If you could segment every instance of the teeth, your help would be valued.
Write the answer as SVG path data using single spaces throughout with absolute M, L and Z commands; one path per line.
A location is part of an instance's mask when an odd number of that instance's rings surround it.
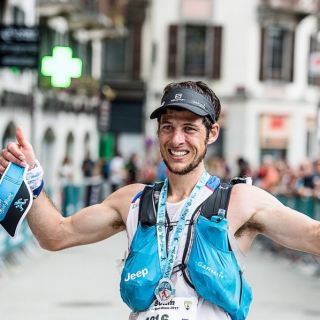
M 183 156 L 187 154 L 187 152 L 185 151 L 175 151 L 171 150 L 171 153 L 175 156 Z

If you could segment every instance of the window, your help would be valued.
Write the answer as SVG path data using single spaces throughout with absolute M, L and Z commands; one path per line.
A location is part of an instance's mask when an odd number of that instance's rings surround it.
M 40 24 L 40 46 L 41 56 L 50 55 L 52 54 L 52 49 L 54 45 L 54 43 L 55 31 L 44 24 Z
M 185 46 L 184 63 L 183 74 L 186 76 L 204 76 L 206 68 L 205 69 L 206 63 L 206 27 L 202 26 L 187 26 L 185 30 Z
M 128 43 L 128 38 L 120 38 L 110 39 L 105 39 L 103 50 L 103 70 L 104 78 L 109 78 L 115 76 L 119 77 L 125 76 L 128 71 L 127 47 Z
M 311 85 L 315 85 L 320 86 L 320 76 L 311 73 L 309 68 L 311 67 L 308 64 L 308 83 Z M 309 48 L 310 55 L 314 52 L 320 52 L 320 42 L 318 41 L 317 40 L 315 36 L 314 36 L 310 38 L 310 50 Z
M 25 15 L 24 11 L 19 8 L 20 7 L 14 6 L 13 9 L 13 24 L 16 25 L 24 25 L 25 23 Z
M 73 56 L 81 59 L 83 64 L 83 69 L 82 73 L 86 75 L 91 75 L 92 65 L 92 44 L 89 40 L 89 42 L 79 42 L 75 39 L 71 37 L 71 42 L 70 44 L 73 50 Z
M 168 59 L 167 70 L 168 76 L 173 78 L 181 76 L 189 76 L 206 77 L 219 80 L 221 71 L 221 57 L 222 27 L 218 26 L 192 25 L 172 25 L 169 27 L 168 46 Z
M 6 1 L 0 1 L 0 23 L 2 24 L 4 21 L 4 15 L 6 8 Z
M 98 7 L 98 1 L 96 0 L 82 0 L 82 5 L 86 10 L 96 12 Z
M 293 81 L 294 44 L 294 31 L 287 27 L 275 24 L 271 24 L 262 28 L 261 37 L 261 50 L 260 73 L 260 80 L 277 80 L 287 82 Z

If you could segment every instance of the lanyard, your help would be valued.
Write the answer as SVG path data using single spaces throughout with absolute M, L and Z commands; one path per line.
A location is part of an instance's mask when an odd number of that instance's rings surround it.
M 189 217 L 192 212 L 190 214 L 190 209 L 198 193 L 202 188 L 206 184 L 210 177 L 210 175 L 205 171 L 202 175 L 193 189 L 190 195 L 184 205 L 180 213 L 179 220 L 169 246 L 168 256 L 166 250 L 166 240 L 165 223 L 166 207 L 168 191 L 168 179 L 165 180 L 163 187 L 160 193 L 159 200 L 157 216 L 157 232 L 158 248 L 160 264 L 163 279 L 170 279 L 172 273 L 174 262 L 176 258 L 179 244 L 181 236 L 185 226 L 186 221 Z

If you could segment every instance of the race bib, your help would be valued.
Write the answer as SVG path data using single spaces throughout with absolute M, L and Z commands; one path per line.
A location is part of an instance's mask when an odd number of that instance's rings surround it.
M 148 310 L 140 313 L 137 320 L 196 320 L 197 308 L 198 300 L 195 298 L 190 298 L 176 297 L 167 303 L 160 303 L 156 299 Z

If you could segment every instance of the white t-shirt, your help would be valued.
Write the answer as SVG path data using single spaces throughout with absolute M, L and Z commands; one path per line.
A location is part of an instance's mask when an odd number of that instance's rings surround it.
M 123 183 L 124 179 L 124 174 L 125 164 L 123 158 L 119 156 L 115 156 L 110 162 L 110 182 L 113 184 L 121 185 Z
M 198 299 L 197 319 L 206 320 L 229 320 L 231 319 L 229 315 L 219 307 L 210 303 L 199 296 L 196 291 L 189 286 L 186 282 L 182 274 L 182 271 L 178 271 L 172 275 L 171 279 L 174 285 L 175 289 L 175 296 L 180 297 L 194 297 Z M 139 207 L 138 204 L 140 200 L 137 200 L 133 205 L 132 203 L 126 223 L 127 234 L 128 236 L 129 248 L 137 228 Z M 182 207 L 187 199 L 185 199 L 177 203 L 167 203 L 167 210 L 169 218 L 171 223 L 178 221 L 179 214 Z M 182 261 L 183 252 L 185 245 L 187 234 L 188 228 L 185 228 L 181 238 L 176 260 L 175 265 L 179 265 Z M 130 320 L 136 319 L 138 314 L 135 313 L 130 315 Z M 171 237 L 175 229 L 170 232 L 170 237 Z

